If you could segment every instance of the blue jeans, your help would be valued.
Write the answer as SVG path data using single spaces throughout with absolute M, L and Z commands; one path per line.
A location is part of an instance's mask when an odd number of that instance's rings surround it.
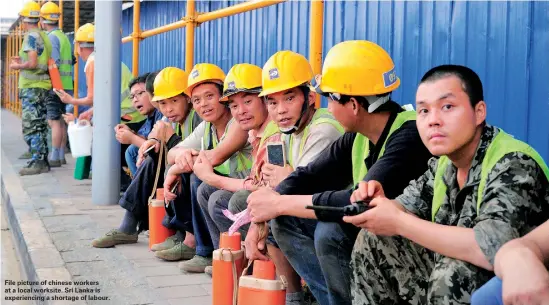
M 298 274 L 302 277 L 309 286 L 316 299 L 321 305 L 336 304 L 351 304 L 351 296 L 350 289 L 351 277 L 350 260 L 353 247 L 359 229 L 351 225 L 328 222 L 320 222 L 310 219 L 302 219 L 294 217 L 282 216 L 271 221 L 271 228 L 276 241 L 284 254 Z
M 207 257 L 211 257 L 213 252 L 213 244 L 212 239 L 209 232 L 207 223 L 199 205 L 198 201 L 198 197 L 200 186 L 202 185 L 202 181 L 195 175 L 191 174 L 190 182 L 191 192 L 192 218 L 193 229 L 196 242 L 196 254 L 200 256 Z
M 499 278 L 495 277 L 489 281 L 473 293 L 471 300 L 471 305 L 503 305 L 502 292 L 502 282 Z
M 128 166 L 132 175 L 133 177 L 137 171 L 137 167 L 136 163 L 138 157 L 139 147 L 138 147 L 134 145 L 131 145 L 126 149 L 125 154 L 125 159 Z
M 219 249 L 220 234 L 227 231 L 232 224 L 231 220 L 227 218 L 222 214 L 222 210 L 228 208 L 229 201 L 234 193 L 224 190 L 220 190 L 212 186 L 203 183 L 198 190 L 198 202 L 213 244 L 214 249 Z

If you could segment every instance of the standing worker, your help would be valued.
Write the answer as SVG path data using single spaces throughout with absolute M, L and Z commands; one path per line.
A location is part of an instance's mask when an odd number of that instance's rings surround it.
M 22 18 L 22 23 L 26 32 L 21 49 L 18 56 L 12 57 L 9 69 L 20 70 L 19 79 L 19 96 L 22 102 L 22 125 L 24 138 L 31 150 L 20 157 L 21 159 L 30 158 L 30 162 L 20 170 L 19 175 L 34 175 L 47 172 L 50 170 L 47 158 L 48 154 L 46 112 L 45 102 L 48 91 L 53 87 L 48 72 L 48 61 L 51 54 L 52 46 L 46 34 L 38 28 L 38 24 L 40 20 L 40 5 L 35 2 L 27 2 L 19 13 Z
M 72 71 L 73 58 L 70 41 L 64 33 L 58 27 L 59 20 L 61 13 L 59 8 L 54 2 L 47 2 L 41 7 L 40 14 L 43 29 L 47 31 L 52 47 L 51 57 L 55 62 L 59 70 L 64 91 L 72 95 L 73 86 Z M 64 149 L 66 146 L 66 138 L 64 135 L 66 127 L 62 118 L 65 108 L 65 106 L 56 94 L 51 90 L 47 93 L 46 101 L 47 119 L 52 132 L 52 151 L 49 163 L 51 167 L 58 167 L 66 163 L 64 155 Z

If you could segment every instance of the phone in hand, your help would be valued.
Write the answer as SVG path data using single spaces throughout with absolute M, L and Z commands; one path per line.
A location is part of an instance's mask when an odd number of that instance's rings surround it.
M 286 158 L 284 146 L 284 143 L 280 142 L 274 142 L 272 143 L 267 143 L 267 155 L 268 163 L 279 166 L 284 167 L 286 164 Z

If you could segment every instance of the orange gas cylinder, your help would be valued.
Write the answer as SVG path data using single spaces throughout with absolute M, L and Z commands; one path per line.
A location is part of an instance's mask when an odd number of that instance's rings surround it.
M 219 248 L 213 252 L 213 256 L 212 273 L 213 273 L 212 286 L 213 305 L 235 305 L 237 291 L 238 279 L 242 271 L 243 266 L 244 252 L 241 248 L 241 235 L 237 232 L 231 235 L 226 232 L 221 234 Z
M 240 277 L 238 294 L 238 305 L 284 305 L 286 301 L 286 283 L 280 279 L 276 279 L 275 264 L 271 261 L 261 261 L 257 260 L 253 262 L 253 275 L 243 275 Z
M 52 83 L 52 87 L 57 90 L 63 90 L 63 87 L 61 79 L 60 73 L 54 59 L 50 58 L 48 61 L 48 70 L 50 78 Z
M 162 221 L 165 216 L 164 194 L 163 189 L 157 189 L 156 195 L 156 199 L 151 201 L 149 205 L 149 249 L 155 244 L 164 242 L 166 238 L 171 236 L 175 234 L 175 231 L 168 229 L 162 225 Z

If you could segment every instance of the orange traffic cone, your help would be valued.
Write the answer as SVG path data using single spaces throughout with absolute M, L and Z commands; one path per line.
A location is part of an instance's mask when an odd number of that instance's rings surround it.
M 48 70 L 49 74 L 52 84 L 53 88 L 57 90 L 63 90 L 63 87 L 61 79 L 60 73 L 54 59 L 50 58 L 48 61 Z
M 212 288 L 213 302 L 214 305 L 235 305 L 238 284 L 238 278 L 242 271 L 243 266 L 244 252 L 241 248 L 241 235 L 237 232 L 232 235 L 230 235 L 226 232 L 221 234 L 219 248 L 213 252 L 213 262 L 212 266 L 213 280 Z
M 238 295 L 238 305 L 284 305 L 286 301 L 286 283 L 281 279 L 276 279 L 276 270 L 274 263 L 271 261 L 263 261 L 257 260 L 253 262 L 253 272 L 252 276 L 244 274 L 240 277 Z
M 164 242 L 167 238 L 175 234 L 175 231 L 167 228 L 162 225 L 162 221 L 165 216 L 164 191 L 163 189 L 159 188 L 156 193 L 156 199 L 150 201 L 149 208 L 149 249 L 151 249 L 152 245 Z

